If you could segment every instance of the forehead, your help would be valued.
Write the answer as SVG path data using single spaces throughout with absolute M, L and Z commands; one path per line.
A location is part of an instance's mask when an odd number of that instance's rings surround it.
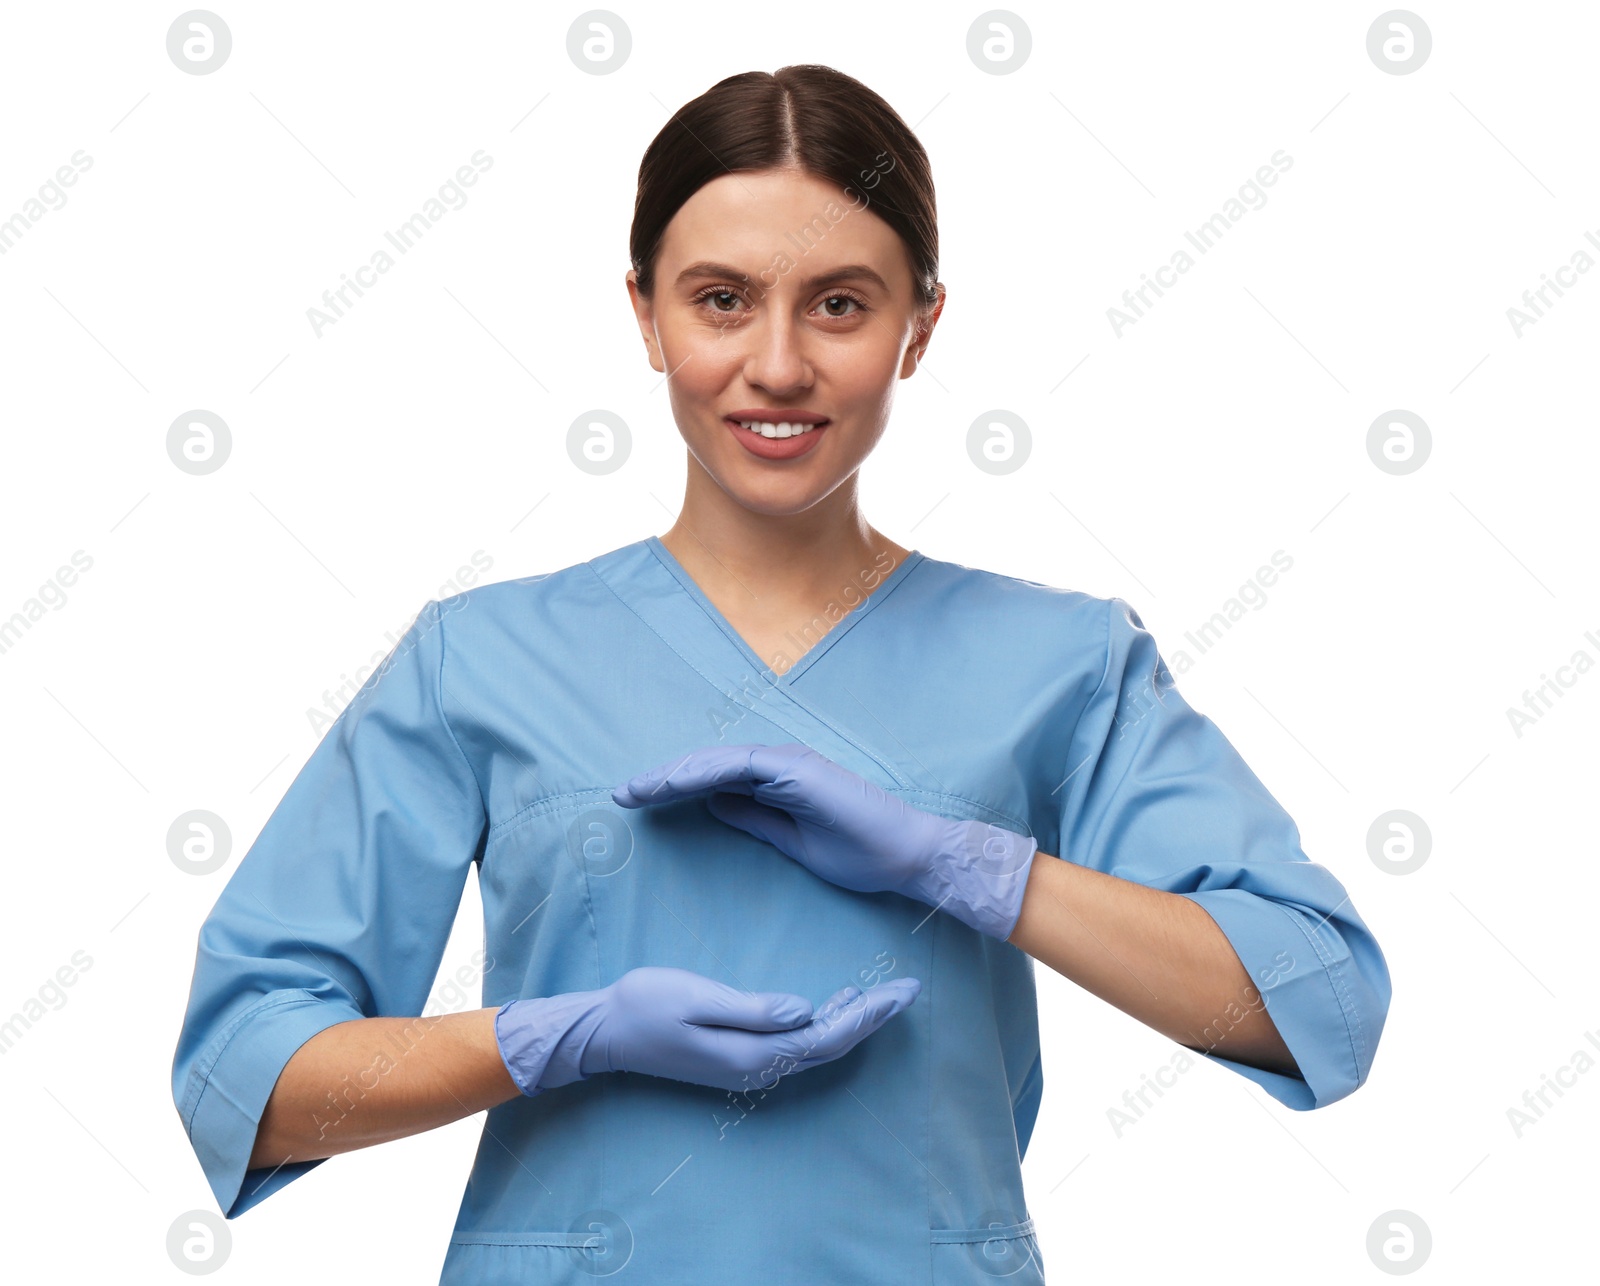
M 859 263 L 875 268 L 896 292 L 909 288 L 910 274 L 905 251 L 896 232 L 872 211 L 869 192 L 860 188 L 847 192 L 827 179 L 793 171 L 768 170 L 727 173 L 703 185 L 674 215 L 663 236 L 658 263 L 658 278 L 668 286 L 684 267 L 704 259 L 739 267 L 753 276 L 783 260 L 805 267 L 797 276 L 808 278 L 844 265 Z

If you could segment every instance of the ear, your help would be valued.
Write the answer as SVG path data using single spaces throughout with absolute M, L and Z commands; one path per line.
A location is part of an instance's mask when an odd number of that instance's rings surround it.
M 931 309 L 919 316 L 901 368 L 901 378 L 907 378 L 913 374 L 924 357 L 934 328 L 943 309 L 946 293 L 943 283 L 935 282 L 936 300 Z
M 625 282 L 652 368 L 659 372 L 665 372 L 665 366 L 655 328 L 653 302 L 644 297 L 638 289 L 637 272 L 630 268 L 625 275 Z

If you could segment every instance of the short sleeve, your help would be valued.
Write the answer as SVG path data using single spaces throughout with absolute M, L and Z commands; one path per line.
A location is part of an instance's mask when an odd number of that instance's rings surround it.
M 471 865 L 481 855 L 489 824 L 476 778 L 445 720 L 443 707 L 446 618 L 470 600 L 459 597 L 427 605 L 325 734 L 234 871 L 200 929 L 192 985 L 172 1069 L 174 1102 L 222 1213 L 233 1219 L 318 1165 L 321 1158 L 246 1172 L 259 1121 L 282 1068 L 302 1043 L 330 1025 L 365 1017 L 419 1015 L 434 982 Z
M 1231 1015 L 1237 1022 L 1247 1005 L 1264 1005 L 1303 1074 L 1297 1077 L 1276 1073 L 1226 1058 L 1229 1014 L 1220 1014 L 1204 1035 L 1206 1057 L 1254 1081 L 1284 1105 L 1300 1111 L 1324 1106 L 1349 1094 L 1367 1079 L 1391 999 L 1391 981 L 1382 952 L 1337 877 L 1305 855 L 1295 823 L 1211 720 L 1189 707 L 1137 612 L 1120 598 L 1109 599 L 1106 671 L 1077 723 L 1060 817 L 1062 857 L 1099 871 L 1187 897 L 1205 909 L 1231 942 L 1256 988 Z

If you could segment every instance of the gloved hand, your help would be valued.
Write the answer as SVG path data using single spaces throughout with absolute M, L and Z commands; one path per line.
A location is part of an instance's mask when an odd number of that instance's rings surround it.
M 954 820 L 918 809 L 804 745 L 790 742 L 782 745 L 708 746 L 639 774 L 613 792 L 613 800 L 621 807 L 638 807 L 713 791 L 706 804 L 714 816 L 769 842 L 823 878 L 855 892 L 893 891 L 946 911 L 979 931 L 1005 942 L 1016 925 L 1038 841 L 986 822 Z
M 733 1091 L 769 1088 L 783 1075 L 838 1058 L 912 1003 L 922 986 L 910 976 L 880 983 L 865 993 L 850 985 L 840 990 L 817 1011 L 800 995 L 777 992 L 748 993 L 688 970 L 647 965 L 631 970 L 603 989 L 510 1001 L 497 1010 L 493 1026 L 500 1052 L 513 1081 L 527 1097 L 607 1071 L 641 1072 Z

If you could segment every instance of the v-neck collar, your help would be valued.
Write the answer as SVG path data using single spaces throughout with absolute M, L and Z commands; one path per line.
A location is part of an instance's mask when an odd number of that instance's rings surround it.
M 775 686 L 787 686 L 797 679 L 856 624 L 892 592 L 925 557 L 919 550 L 910 550 L 892 572 L 867 594 L 864 600 L 845 614 L 814 644 L 781 675 L 777 674 L 732 625 L 667 547 L 652 534 L 643 542 L 711 621 L 723 632 L 739 653 Z

